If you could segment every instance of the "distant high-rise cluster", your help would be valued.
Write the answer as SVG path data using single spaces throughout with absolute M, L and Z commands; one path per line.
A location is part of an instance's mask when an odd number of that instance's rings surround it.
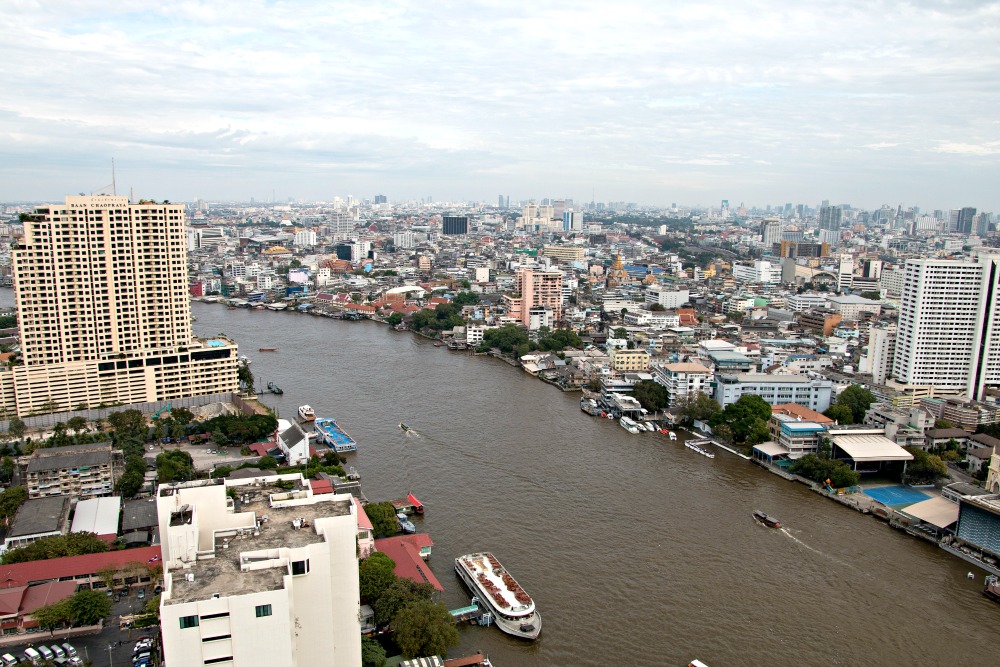
M 468 234 L 469 229 L 467 216 L 443 216 L 442 230 L 445 235 L 461 235 Z

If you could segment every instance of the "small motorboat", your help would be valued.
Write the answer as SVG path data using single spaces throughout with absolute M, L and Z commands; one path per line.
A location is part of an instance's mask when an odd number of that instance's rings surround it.
M 276 352 L 278 348 L 272 347 L 260 347 L 258 352 Z
M 399 525 L 401 531 L 408 534 L 413 534 L 415 531 L 415 526 L 405 513 L 400 512 L 396 515 Z
M 758 510 L 754 510 L 752 513 L 753 518 L 763 525 L 773 528 L 780 528 L 781 526 L 780 522 L 775 518 L 768 515 L 762 511 Z
M 404 423 L 400 422 L 399 424 L 399 428 L 406 432 L 410 431 L 411 429 L 409 426 Z

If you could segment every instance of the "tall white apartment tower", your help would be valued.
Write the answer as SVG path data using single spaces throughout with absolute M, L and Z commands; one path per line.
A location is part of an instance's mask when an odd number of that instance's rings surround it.
M 125 196 L 67 196 L 65 204 L 39 207 L 24 220 L 24 237 L 11 253 L 16 301 L 20 320 L 22 365 L 0 372 L 0 404 L 9 412 L 22 416 L 39 409 L 66 411 L 81 405 L 148 402 L 192 396 L 231 393 L 237 389 L 237 345 L 225 340 L 201 341 L 193 338 L 188 290 L 186 241 L 183 204 L 130 203 Z
M 1000 386 L 1000 257 L 984 255 L 973 261 L 920 259 L 906 261 L 892 374 L 899 382 L 965 392 L 969 398 L 980 400 L 985 386 Z

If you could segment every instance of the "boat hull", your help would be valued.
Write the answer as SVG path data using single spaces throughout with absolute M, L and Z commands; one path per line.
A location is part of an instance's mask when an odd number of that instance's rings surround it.
M 761 524 L 771 528 L 780 528 L 781 526 L 780 522 L 776 519 L 767 515 L 765 512 L 755 511 L 752 514 L 753 518 Z
M 455 570 L 466 586 L 479 599 L 479 604 L 490 612 L 493 617 L 493 623 L 504 632 L 512 636 L 530 641 L 536 639 L 540 634 L 542 625 L 540 613 L 535 609 L 529 614 L 512 619 L 507 617 L 499 611 L 492 597 L 476 581 L 471 572 L 462 565 L 461 559 L 469 556 L 463 556 L 455 559 Z

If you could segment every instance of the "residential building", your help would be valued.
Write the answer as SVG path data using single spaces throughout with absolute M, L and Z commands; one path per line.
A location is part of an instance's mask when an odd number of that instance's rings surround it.
M 782 446 L 789 459 L 794 460 L 806 455 L 818 453 L 820 443 L 826 432 L 826 425 L 815 422 L 803 420 L 787 415 L 779 413 L 774 413 L 767 424 L 772 440 Z
M 7 413 L 22 416 L 44 409 L 67 411 L 83 405 L 144 403 L 193 396 L 231 393 L 237 390 L 238 346 L 220 337 L 204 342 L 192 336 L 183 204 L 131 203 L 121 196 L 67 196 L 64 205 L 39 206 L 24 220 L 24 238 L 11 253 L 16 297 L 19 307 L 22 365 L 0 371 L 0 405 Z
M 770 248 L 776 244 L 780 244 L 782 231 L 781 220 L 777 218 L 765 218 L 761 223 L 760 230 L 762 243 L 766 248 Z
M 110 544 L 117 538 L 122 506 L 122 498 L 118 496 L 84 499 L 76 504 L 70 532 L 85 532 L 92 533 L 104 541 Z
M 647 304 L 657 303 L 670 311 L 681 307 L 688 303 L 690 299 L 690 295 L 689 290 L 685 289 L 676 290 L 658 286 L 654 286 L 647 289 L 645 295 L 645 300 Z
M 826 298 L 830 309 L 841 314 L 843 320 L 858 320 L 865 313 L 876 317 L 880 314 L 882 305 L 880 301 L 870 300 L 857 295 L 832 295 Z
M 964 392 L 970 399 L 981 400 L 986 388 L 1000 386 L 1000 256 L 981 255 L 974 261 L 923 259 L 907 261 L 899 315 L 896 348 L 892 375 L 903 384 L 928 385 L 941 389 Z
M 804 328 L 817 332 L 821 332 L 823 336 L 830 336 L 835 328 L 843 319 L 842 315 L 826 308 L 822 308 L 809 311 L 805 311 L 797 313 L 796 317 L 799 324 Z
M 884 384 L 890 375 L 893 363 L 896 341 L 896 324 L 891 324 L 885 327 L 872 327 L 869 331 L 869 340 L 866 354 L 862 359 L 861 368 L 862 372 L 870 373 L 875 384 Z
M 24 468 L 24 477 L 30 498 L 61 495 L 83 497 L 107 496 L 111 494 L 118 479 L 124 471 L 124 462 L 121 450 L 115 449 L 110 442 L 102 443 L 71 445 L 60 447 L 34 449 Z
M 585 257 L 586 250 L 583 246 L 573 245 L 544 245 L 542 251 L 543 255 L 551 258 L 556 262 L 562 264 L 567 264 L 573 262 L 582 262 Z
M 563 276 L 560 271 L 545 271 L 528 268 L 519 268 L 515 274 L 515 295 L 503 295 L 503 302 L 509 315 L 526 326 L 529 322 L 531 308 L 542 306 L 550 308 L 553 312 L 554 321 L 561 321 L 562 311 L 562 282 Z
M 655 380 L 666 388 L 668 396 L 669 407 L 673 408 L 683 404 L 688 400 L 695 397 L 699 393 L 709 394 L 711 390 L 710 383 L 713 374 L 708 368 L 700 364 L 691 362 L 683 362 L 663 365 L 655 369 Z
M 768 284 L 773 285 L 781 282 L 781 265 L 763 260 L 756 260 L 749 264 L 734 264 L 732 269 L 734 279 L 739 283 L 751 283 Z
M 829 296 L 816 293 L 807 293 L 789 295 L 786 299 L 786 308 L 794 312 L 801 312 L 811 310 L 817 308 L 826 308 Z
M 820 230 L 838 230 L 841 228 L 843 212 L 842 208 L 838 206 L 823 206 L 820 208 L 819 223 Z
M 650 356 L 649 352 L 645 350 L 633 349 L 611 349 L 610 356 L 613 370 L 620 372 L 630 372 L 649 371 Z
M 796 403 L 819 412 L 829 409 L 833 392 L 833 383 L 828 380 L 815 380 L 799 375 L 765 375 L 748 373 L 735 375 L 729 374 L 717 374 L 712 384 L 713 396 L 722 408 L 736 401 L 745 394 L 753 394 L 761 396 L 768 404 Z
M 266 664 L 270 667 L 291 667 L 308 664 L 358 667 L 361 663 L 361 632 L 357 551 L 358 509 L 349 494 L 316 494 L 300 474 L 233 480 L 203 480 L 159 487 L 157 505 L 162 543 L 165 589 L 161 595 L 160 617 L 164 657 L 167 664 L 188 665 L 221 664 L 234 666 Z M 231 488 L 239 500 L 238 512 L 227 493 Z

